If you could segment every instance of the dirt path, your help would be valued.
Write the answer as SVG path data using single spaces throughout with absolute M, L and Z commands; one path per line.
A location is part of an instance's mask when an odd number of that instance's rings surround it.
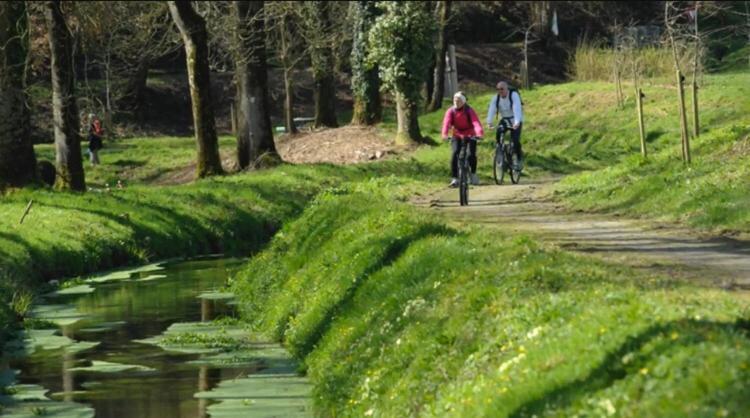
M 446 189 L 428 199 L 417 201 L 418 205 L 449 214 L 456 222 L 480 224 L 503 230 L 531 233 L 567 249 L 594 254 L 611 261 L 635 267 L 700 281 L 701 283 L 733 289 L 750 289 L 750 242 L 721 238 L 700 238 L 695 232 L 672 225 L 662 225 L 651 222 L 610 216 L 568 212 L 550 198 L 550 190 L 556 179 L 549 178 L 538 180 L 523 179 L 521 185 L 481 185 L 470 189 L 468 208 L 459 206 L 457 189 Z

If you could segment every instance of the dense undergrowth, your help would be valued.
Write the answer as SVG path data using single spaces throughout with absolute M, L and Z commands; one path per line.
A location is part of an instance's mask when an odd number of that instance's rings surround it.
M 316 405 L 323 416 L 676 416 L 733 416 L 749 410 L 750 346 L 747 308 L 731 294 L 665 281 L 550 248 L 526 236 L 503 236 L 473 228 L 458 230 L 407 205 L 396 202 L 381 183 L 320 194 L 301 217 L 277 233 L 269 248 L 253 259 L 233 281 L 245 317 L 259 329 L 281 339 L 291 352 L 302 360 L 313 383 Z

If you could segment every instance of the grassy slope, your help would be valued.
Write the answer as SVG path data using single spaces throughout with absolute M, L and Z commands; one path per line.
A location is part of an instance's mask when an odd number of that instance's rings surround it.
M 149 187 L 143 184 L 160 172 L 182 165 L 191 159 L 194 145 L 191 140 L 167 138 L 147 141 L 131 140 L 113 144 L 102 154 L 104 165 L 88 172 L 92 185 L 99 187 L 125 177 L 129 188 L 82 195 L 27 190 L 4 196 L 0 208 L 0 268 L 4 298 L 19 285 L 33 286 L 38 279 L 73 275 L 150 258 L 228 249 L 247 251 L 266 241 L 272 228 L 297 216 L 312 196 L 333 184 L 365 189 L 351 201 L 329 195 L 318 200 L 310 213 L 277 239 L 290 241 L 294 252 L 281 253 L 276 242 L 252 264 L 278 279 L 265 294 L 248 293 L 246 300 L 262 308 L 293 300 L 294 312 L 268 310 L 264 326 L 285 337 L 297 355 L 305 355 L 325 409 L 344 410 L 349 400 L 355 411 L 416 411 L 423 403 L 428 414 L 481 414 L 542 409 L 570 416 L 565 408 L 628 408 L 630 415 L 656 415 L 677 405 L 720 412 L 748 408 L 740 381 L 747 380 L 747 326 L 733 322 L 742 315 L 738 302 L 726 294 L 652 283 L 612 267 L 542 247 L 525 237 L 507 238 L 490 237 L 479 231 L 453 231 L 440 221 L 413 214 L 390 200 L 447 181 L 447 148 L 424 149 L 411 158 L 356 167 L 311 166 L 282 168 L 206 181 L 179 187 Z M 602 83 L 571 83 L 524 92 L 528 125 L 524 140 L 529 153 L 529 174 L 607 167 L 619 159 L 623 162 L 598 174 L 621 176 L 615 169 L 634 162 L 624 155 L 636 152 L 638 145 L 632 109 L 616 112 L 610 86 Z M 715 131 L 735 132 L 737 121 L 746 120 L 746 73 L 706 77 L 705 103 L 723 104 L 705 112 L 706 142 Z M 650 147 L 677 170 L 676 123 L 665 100 L 675 91 L 648 91 Z M 571 199 L 597 193 L 596 187 L 580 188 L 590 174 L 565 182 L 580 189 L 563 189 Z M 437 139 L 442 111 L 421 117 L 424 132 Z M 489 181 L 491 144 L 488 140 L 480 151 L 481 175 Z M 15 224 L 30 197 L 37 202 L 23 226 Z M 318 296 L 299 303 L 296 296 L 309 296 L 308 284 L 319 283 Z M 427 312 L 430 319 L 403 319 L 408 300 L 409 312 Z M 623 397 L 645 396 L 643 414 Z M 533 344 L 545 345 L 522 362 L 515 359 Z M 470 98 L 482 114 L 490 95 Z M 703 373 L 706 369 L 721 370 L 725 362 L 740 366 L 722 373 Z M 300 263 L 309 258 L 313 269 L 299 272 Z M 702 385 L 711 388 L 707 399 L 695 389 Z M 402 394 L 417 394 L 422 403 L 413 403 Z M 385 178 L 372 184 L 360 182 L 372 177 Z M 222 147 L 232 149 L 232 140 L 224 138 Z M 739 161 L 736 152 L 726 155 L 730 162 Z M 246 273 L 244 280 L 259 280 L 259 276 Z M 548 339 L 535 337 L 548 327 Z M 621 210 L 644 210 L 626 204 Z M 512 378 L 515 385 L 498 386 Z M 320 207 L 332 212 L 315 215 Z M 648 163 L 660 168 L 660 158 Z M 669 391 L 677 401 L 665 401 Z M 656 192 L 649 199 L 663 198 Z
M 304 360 L 316 388 L 316 402 L 323 413 L 336 416 L 724 416 L 741 415 L 750 410 L 747 382 L 750 357 L 746 303 L 741 296 L 668 282 L 542 246 L 528 237 L 496 237 L 474 229 L 455 231 L 441 222 L 389 201 L 388 186 L 360 193 L 321 196 L 301 218 L 287 227 L 234 283 L 243 300 L 246 316 L 259 328 L 282 339 L 292 352 Z M 698 225 L 700 218 L 680 204 L 664 205 L 684 194 L 683 199 L 705 200 L 708 182 L 702 181 L 688 193 L 664 181 L 664 171 L 716 179 L 728 172 L 736 177 L 747 172 L 746 154 L 728 151 L 742 145 L 746 134 L 748 73 L 708 76 L 702 93 L 704 134 L 694 144 L 694 165 L 687 171 L 679 161 L 678 122 L 670 106 L 674 92 L 655 83 L 647 88 L 646 120 L 651 158 L 648 163 L 640 162 L 634 109 L 614 110 L 615 97 L 606 83 L 570 83 L 526 92 L 528 130 L 524 136 L 532 175 L 592 171 L 570 177 L 560 186 L 571 205 L 584 205 L 587 197 L 599 204 L 586 207 L 643 214 L 648 205 L 667 219 L 685 218 Z M 442 111 L 421 117 L 424 133 L 437 139 Z M 746 194 L 720 192 L 717 203 L 748 209 Z M 492 144 L 488 140 L 480 150 L 480 171 L 488 182 Z M 421 152 L 417 158 L 437 166 L 445 163 L 445 148 Z M 747 228 L 747 218 L 716 216 L 707 226 L 716 227 L 735 222 Z M 482 112 L 491 95 L 482 95 L 470 100 Z M 610 200 L 621 194 L 635 196 L 615 207 Z M 639 181 L 656 185 L 650 194 L 635 186 Z M 709 171 L 720 158 L 723 172 Z M 741 183 L 729 183 L 728 191 L 742 188 Z M 606 184 L 606 196 L 594 195 Z M 641 171 L 627 172 L 633 165 Z
M 39 286 L 40 280 L 74 276 L 112 267 L 172 256 L 186 256 L 218 251 L 245 254 L 263 245 L 282 223 L 298 215 L 310 199 L 320 190 L 346 182 L 364 180 L 374 177 L 398 176 L 408 179 L 410 193 L 422 189 L 440 175 L 433 167 L 407 159 L 360 166 L 336 167 L 331 165 L 301 166 L 286 165 L 270 170 L 206 180 L 183 186 L 148 186 L 155 172 L 165 172 L 185 165 L 194 151 L 193 141 L 177 138 L 123 140 L 111 145 L 102 156 L 103 164 L 93 169 L 87 168 L 87 177 L 94 190 L 84 194 L 54 192 L 46 189 L 14 191 L 2 197 L 0 209 L 0 280 L 2 307 L 7 308 L 6 302 L 23 295 Z M 0 308 L 0 337 L 10 322 L 10 312 Z M 35 202 L 23 225 L 17 224 L 30 199 Z M 118 179 L 124 179 L 127 187 L 104 189 L 104 183 L 114 185 Z M 221 143 L 228 152 L 234 145 L 226 137 Z M 47 146 L 39 146 L 41 156 L 50 151 Z
M 732 294 L 671 283 L 544 246 L 527 236 L 496 236 L 477 229 L 454 230 L 441 221 L 394 201 L 387 185 L 377 184 L 353 190 L 319 195 L 302 217 L 285 227 L 268 249 L 252 260 L 234 281 L 246 318 L 281 340 L 304 362 L 315 387 L 315 401 L 324 416 L 562 416 L 605 416 L 616 410 L 620 416 L 731 416 L 750 409 L 747 381 L 750 376 L 750 343 L 745 305 Z
M 639 145 L 632 101 L 621 111 L 614 109 L 614 96 L 610 85 L 602 83 L 573 83 L 540 89 L 541 97 L 532 97 L 543 102 L 536 108 L 530 108 L 534 113 L 533 135 L 528 135 L 530 152 L 539 153 L 530 157 L 530 162 L 556 169 L 557 161 L 564 161 L 561 166 L 584 167 L 597 169 L 567 177 L 558 189 L 564 201 L 579 209 L 612 211 L 673 221 L 683 221 L 697 227 L 750 232 L 750 197 L 747 186 L 750 180 L 750 72 L 706 76 L 699 98 L 702 108 L 700 138 L 691 138 L 692 164 L 685 168 L 680 160 L 679 124 L 673 104 L 675 91 L 656 86 L 646 86 L 645 120 L 650 158 L 644 162 L 638 155 Z M 574 109 L 581 109 L 576 116 Z

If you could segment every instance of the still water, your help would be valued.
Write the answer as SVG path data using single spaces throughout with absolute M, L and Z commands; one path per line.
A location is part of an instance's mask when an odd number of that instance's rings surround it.
M 239 368 L 218 368 L 188 364 L 196 355 L 167 352 L 156 346 L 134 341 L 158 335 L 175 322 L 204 321 L 234 314 L 233 306 L 224 302 L 197 298 L 204 292 L 220 288 L 243 261 L 229 258 L 203 258 L 198 260 L 164 263 L 155 271 L 132 273 L 127 279 L 91 285 L 96 289 L 88 294 L 62 295 L 47 297 L 44 303 L 73 305 L 83 318 L 60 328 L 60 334 L 76 341 L 87 341 L 99 343 L 96 347 L 72 354 L 64 350 L 37 350 L 27 358 L 11 361 L 10 367 L 20 371 L 16 379 L 20 384 L 37 384 L 47 390 L 47 396 L 60 401 L 72 401 L 90 405 L 98 418 L 204 418 L 209 401 L 192 397 L 196 392 L 209 390 L 220 382 L 248 374 L 254 370 Z M 123 364 L 143 366 L 151 369 L 140 371 L 102 372 L 70 370 L 91 365 L 96 360 Z

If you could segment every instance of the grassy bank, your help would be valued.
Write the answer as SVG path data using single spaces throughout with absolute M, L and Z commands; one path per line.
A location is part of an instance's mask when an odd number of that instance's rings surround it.
M 735 73 L 706 77 L 706 87 L 700 90 L 702 107 L 700 137 L 691 139 L 692 164 L 685 166 L 680 159 L 680 152 L 678 124 L 674 111 L 669 107 L 674 91 L 666 96 L 652 97 L 646 107 L 648 116 L 646 124 L 651 156 L 645 161 L 631 148 L 637 143 L 632 115 L 628 115 L 631 122 L 621 121 L 630 132 L 624 134 L 623 127 L 615 128 L 607 135 L 603 135 L 599 142 L 606 141 L 614 135 L 632 138 L 630 155 L 625 158 L 612 158 L 598 170 L 567 177 L 558 188 L 559 196 L 576 209 L 613 212 L 686 223 L 692 226 L 711 230 L 750 232 L 750 199 L 747 186 L 750 182 L 750 99 L 750 73 Z M 616 127 L 618 112 L 606 111 L 597 116 L 607 126 Z
M 527 154 L 526 181 L 551 174 L 569 174 L 557 189 L 559 199 L 573 209 L 611 212 L 687 223 L 695 227 L 709 230 L 750 232 L 750 200 L 747 185 L 750 179 L 750 71 L 705 76 L 699 92 L 701 133 L 699 138 L 691 138 L 692 164 L 686 168 L 681 161 L 677 93 L 670 79 L 651 79 L 644 83 L 644 113 L 648 159 L 642 160 L 632 85 L 625 85 L 625 108 L 617 109 L 614 84 L 602 82 L 576 82 L 546 86 L 522 93 L 525 104 L 523 147 Z M 483 183 L 491 182 L 493 141 L 487 140 L 479 148 L 479 173 Z M 422 116 L 421 122 L 426 134 L 438 139 L 443 111 Z M 482 120 L 493 94 L 479 94 L 468 99 Z M 688 94 L 688 111 L 692 107 Z M 427 158 L 427 152 L 416 158 Z
M 360 190 L 340 190 L 318 196 L 306 212 L 276 235 L 270 247 L 252 260 L 233 282 L 246 318 L 259 329 L 279 338 L 303 361 L 314 386 L 315 404 L 325 416 L 660 416 L 734 416 L 750 409 L 747 382 L 750 377 L 750 340 L 746 305 L 731 294 L 669 282 L 547 247 L 526 236 L 496 236 L 477 229 L 456 230 L 446 226 L 441 219 L 427 216 L 392 200 L 387 187 L 359 185 Z
M 36 290 L 47 280 L 71 277 L 115 267 L 168 257 L 221 252 L 246 255 L 266 243 L 282 223 L 298 215 L 310 199 L 322 189 L 349 182 L 392 176 L 406 179 L 410 193 L 430 188 L 430 181 L 441 176 L 434 167 L 408 159 L 388 161 L 360 166 L 337 167 L 330 165 L 298 166 L 284 165 L 274 169 L 204 180 L 181 186 L 155 186 L 147 184 L 154 170 L 166 172 L 181 167 L 182 151 L 176 150 L 174 160 L 166 157 L 177 142 L 192 150 L 195 144 L 184 139 L 160 139 L 120 141 L 109 149 L 104 164 L 88 172 L 94 190 L 84 194 L 57 192 L 45 189 L 31 189 L 9 192 L 0 201 L 0 278 L 2 293 L 0 328 L 5 333 L 15 314 L 23 314 Z M 19 221 L 30 199 L 35 202 L 22 225 Z M 113 186 L 117 179 L 123 179 L 127 186 L 121 190 Z M 117 161 L 131 161 L 118 166 Z M 227 148 L 233 145 L 224 139 Z M 11 309 L 8 302 L 16 300 Z M 105 182 L 113 187 L 104 189 Z

